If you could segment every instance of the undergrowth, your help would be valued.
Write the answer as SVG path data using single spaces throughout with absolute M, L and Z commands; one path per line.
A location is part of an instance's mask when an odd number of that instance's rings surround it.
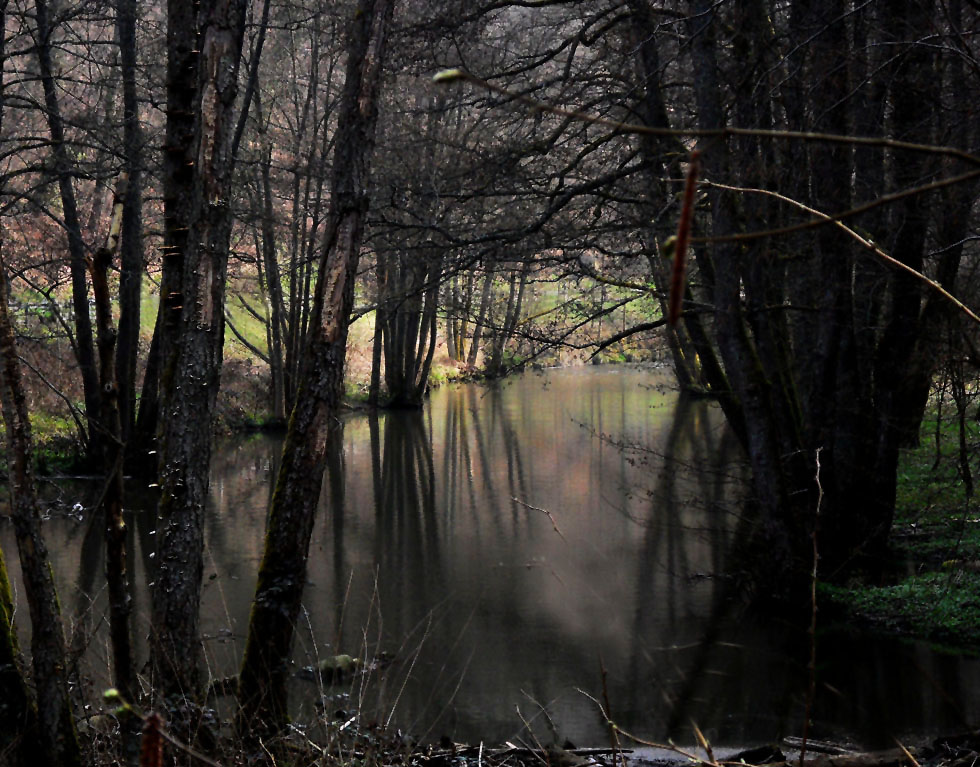
M 850 619 L 907 636 L 925 639 L 961 651 L 980 652 L 980 505 L 969 491 L 973 476 L 965 478 L 964 471 L 976 471 L 980 431 L 976 420 L 966 419 L 964 437 L 965 453 L 960 454 L 959 423 L 934 411 L 923 422 L 919 444 L 903 452 L 899 469 L 892 547 L 899 576 L 886 585 L 855 582 L 842 586 L 821 585 L 822 596 L 836 607 L 843 609 Z

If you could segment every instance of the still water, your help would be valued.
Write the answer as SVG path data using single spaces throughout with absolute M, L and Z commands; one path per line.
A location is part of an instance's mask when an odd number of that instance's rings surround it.
M 806 633 L 780 621 L 747 616 L 732 592 L 733 544 L 745 530 L 739 511 L 745 490 L 738 448 L 713 405 L 679 398 L 663 374 L 643 368 L 607 367 L 535 372 L 491 388 L 475 385 L 447 386 L 434 393 L 424 412 L 350 416 L 345 425 L 344 449 L 324 479 L 323 501 L 312 539 L 304 613 L 296 645 L 293 700 L 298 720 L 360 707 L 368 720 L 390 723 L 430 741 L 446 734 L 460 741 L 569 740 L 581 746 L 609 743 L 598 704 L 606 700 L 618 725 L 642 737 L 690 742 L 692 720 L 716 743 L 742 745 L 802 733 L 808 649 Z M 813 737 L 850 738 L 869 746 L 889 745 L 892 737 L 958 730 L 980 722 L 980 662 L 940 654 L 924 646 L 838 630 L 820 632 Z M 235 674 L 262 547 L 264 521 L 280 450 L 277 438 L 261 436 L 219 446 L 212 465 L 212 506 L 208 519 L 202 626 L 209 673 L 216 678 Z M 46 524 L 64 607 L 72 612 L 75 645 L 85 650 L 93 688 L 105 683 L 107 656 L 100 525 L 90 515 L 56 512 Z M 154 514 L 140 512 L 138 487 L 130 503 L 138 640 L 145 658 L 148 573 L 153 573 Z M 336 653 L 385 660 L 341 685 L 317 685 L 302 669 Z M 50 488 L 65 508 L 92 503 L 93 484 L 61 483 Z M 0 529 L 14 579 L 18 577 L 10 525 Z M 26 623 L 27 607 L 19 590 L 19 620 Z

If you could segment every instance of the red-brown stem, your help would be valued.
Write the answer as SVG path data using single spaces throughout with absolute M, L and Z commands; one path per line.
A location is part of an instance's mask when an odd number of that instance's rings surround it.
M 144 722 L 140 756 L 139 767 L 162 767 L 163 761 L 163 742 L 162 733 L 163 721 L 161 715 L 151 711 L 146 717 Z
M 676 325 L 681 313 L 685 283 L 685 270 L 686 252 L 689 244 L 694 205 L 694 198 L 699 170 L 699 151 L 693 150 L 690 156 L 679 222 L 677 231 L 668 308 L 668 321 L 671 326 Z

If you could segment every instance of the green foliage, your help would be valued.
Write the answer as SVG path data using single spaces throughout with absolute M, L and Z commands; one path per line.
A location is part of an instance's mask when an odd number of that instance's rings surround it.
M 875 587 L 822 587 L 823 594 L 836 602 L 846 604 L 851 613 L 878 627 L 931 640 L 944 645 L 977 650 L 977 639 L 980 634 L 980 579 L 976 571 L 977 562 L 948 562 L 942 570 L 911 576 L 896 585 Z
M 896 497 L 895 542 L 898 551 L 917 560 L 935 564 L 949 559 L 980 555 L 980 511 L 971 510 L 958 464 L 958 425 L 946 421 L 938 422 L 934 412 L 924 420 L 919 445 L 904 452 L 900 462 Z M 975 444 L 979 437 L 976 423 L 967 421 L 968 442 Z
M 909 573 L 891 585 L 870 585 L 854 583 L 842 588 L 821 584 L 821 594 L 832 604 L 841 607 L 853 618 L 890 631 L 927 639 L 941 644 L 980 652 L 980 512 L 967 496 L 960 474 L 958 448 L 958 424 L 938 419 L 933 411 L 924 420 L 918 445 L 905 451 L 900 459 L 893 538 L 893 549 L 898 561 L 910 563 Z M 977 424 L 968 422 L 968 444 L 977 444 Z
M 79 436 L 75 423 L 71 418 L 56 413 L 35 411 L 29 414 L 33 438 L 36 467 L 37 472 L 41 475 L 63 473 L 76 467 L 81 459 Z
M 958 425 L 945 419 L 939 422 L 934 412 L 927 415 L 921 427 L 919 445 L 903 452 L 899 467 L 896 504 L 897 518 L 912 521 L 935 521 L 950 511 L 963 508 L 966 501 L 964 485 L 960 480 L 957 462 L 958 443 Z M 967 420 L 967 441 L 975 443 L 980 437 L 976 422 Z

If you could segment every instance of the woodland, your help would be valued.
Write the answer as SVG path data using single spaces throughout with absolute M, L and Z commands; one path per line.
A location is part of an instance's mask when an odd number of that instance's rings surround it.
M 364 407 L 423 408 L 438 355 L 459 371 L 496 378 L 530 365 L 660 355 L 682 389 L 716 401 L 747 456 L 756 529 L 747 557 L 786 577 L 749 579 L 746 588 L 763 604 L 807 604 L 816 580 L 834 582 L 886 553 L 892 533 L 901 450 L 916 443 L 938 380 L 950 391 L 960 426 L 961 479 L 972 487 L 966 430 L 977 367 L 977 211 L 980 6 L 973 0 L 381 0 L 0 0 L 0 393 L 7 436 L 6 479 L 19 560 L 32 624 L 28 663 L 17 644 L 9 582 L 0 558 L 0 753 L 10 764 L 86 764 L 66 669 L 64 624 L 47 556 L 37 496 L 35 431 L 57 422 L 79 471 L 106 477 L 99 503 L 104 520 L 114 686 L 121 700 L 164 711 L 174 736 L 192 743 L 205 712 L 199 622 L 209 462 L 219 401 L 248 356 L 258 420 L 286 431 L 235 698 L 234 728 L 244 743 L 274 736 L 288 726 L 286 666 L 303 597 L 310 535 L 350 378 L 352 328 L 370 323 L 361 356 Z M 124 474 L 145 476 L 158 487 L 159 534 L 148 660 L 134 657 L 124 521 Z M 119 750 L 133 758 L 139 723 L 123 721 Z

